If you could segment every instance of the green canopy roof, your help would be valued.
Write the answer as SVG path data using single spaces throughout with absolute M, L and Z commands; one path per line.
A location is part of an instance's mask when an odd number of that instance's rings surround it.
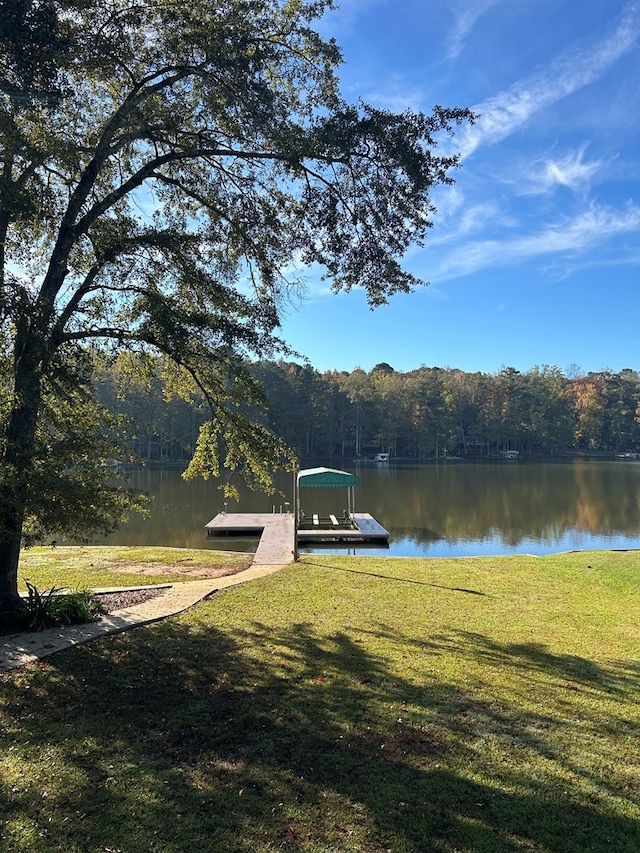
M 359 481 L 357 476 L 348 472 L 324 467 L 300 470 L 297 476 L 298 487 L 346 487 L 358 485 Z

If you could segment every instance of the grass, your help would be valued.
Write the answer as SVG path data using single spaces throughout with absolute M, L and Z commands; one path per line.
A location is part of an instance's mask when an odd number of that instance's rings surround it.
M 153 547 L 59 546 L 54 549 L 43 547 L 35 547 L 22 552 L 19 568 L 19 578 L 21 589 L 25 592 L 27 580 L 41 589 L 63 587 L 74 589 L 152 585 L 186 580 L 191 578 L 215 576 L 236 572 L 249 566 L 253 555 L 226 551 Z
M 638 753 L 640 665 L 640 554 L 593 552 L 541 558 L 379 559 L 313 556 L 277 574 L 219 594 L 181 616 L 61 653 L 28 668 L 0 675 L 0 835 L 5 853 L 180 853 L 184 851 L 346 853 L 462 853 L 515 851 L 636 853 L 640 847 L 640 758 Z

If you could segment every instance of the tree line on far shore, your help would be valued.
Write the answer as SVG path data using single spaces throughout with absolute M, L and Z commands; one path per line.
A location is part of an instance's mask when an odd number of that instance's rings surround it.
M 523 373 L 509 366 L 493 374 L 426 366 L 400 373 L 384 362 L 370 370 L 320 372 L 309 365 L 280 360 L 253 362 L 251 372 L 264 388 L 265 410 L 262 417 L 266 426 L 295 451 L 299 460 L 368 458 L 382 451 L 397 459 L 427 459 L 448 456 L 490 456 L 513 450 L 528 456 L 553 456 L 565 450 L 620 453 L 635 452 L 640 448 L 640 374 L 635 370 L 583 372 L 578 369 L 564 371 L 552 366 L 535 367 Z M 196 391 L 176 393 L 165 363 L 159 360 L 140 378 L 128 355 L 97 371 L 96 385 L 100 402 L 127 421 L 125 436 L 130 457 L 147 462 L 186 463 L 191 459 L 200 426 L 207 418 L 207 405 Z

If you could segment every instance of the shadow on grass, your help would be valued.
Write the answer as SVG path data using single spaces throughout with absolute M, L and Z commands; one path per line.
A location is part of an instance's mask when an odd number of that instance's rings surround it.
M 458 587 L 452 587 L 415 579 L 399 577 L 399 576 L 347 568 L 340 566 L 318 563 L 314 563 L 317 567 L 346 573 L 366 576 L 403 583 L 412 584 L 446 590 L 454 592 L 460 592 L 473 595 L 485 596 L 488 594 L 481 591 Z
M 551 651 L 542 643 L 500 643 L 480 633 L 471 631 L 453 630 L 444 634 L 430 634 L 425 637 L 399 636 L 396 627 L 378 623 L 366 631 L 359 631 L 395 643 L 401 643 L 419 653 L 425 652 L 432 655 L 455 653 L 461 657 L 486 665 L 504 668 L 522 675 L 541 674 L 569 682 L 566 686 L 574 689 L 589 688 L 606 693 L 627 694 L 631 691 L 640 692 L 640 662 L 630 661 L 610 661 L 607 667 L 578 655 L 558 654 Z
M 640 665 L 633 662 L 613 662 L 606 667 L 578 655 L 552 653 L 543 643 L 525 643 L 501 644 L 481 634 L 468 631 L 456 631 L 445 646 L 452 642 L 464 654 L 471 654 L 484 663 L 508 668 L 528 674 L 537 673 L 567 681 L 566 688 L 575 690 L 588 689 L 598 692 L 627 694 L 631 691 L 640 691 Z
M 1 703 L 3 771 L 0 806 L 4 851 L 122 851 L 128 853 L 211 851 L 234 853 L 281 850 L 416 853 L 420 851 L 523 851 L 636 853 L 640 846 L 640 829 L 629 791 L 613 778 L 572 792 L 570 775 L 590 782 L 587 768 L 570 767 L 558 753 L 551 732 L 570 724 L 556 713 L 497 702 L 436 678 L 422 684 L 399 677 L 382 655 L 365 646 L 363 633 L 350 628 L 325 637 L 303 622 L 280 631 L 258 623 L 230 635 L 208 625 L 205 619 L 189 626 L 173 620 L 54 656 L 49 662 L 3 678 Z M 478 662 L 488 659 L 506 668 L 544 670 L 546 676 L 576 672 L 572 662 L 546 654 L 543 647 L 500 647 L 480 635 L 468 633 L 437 640 L 443 650 L 454 646 L 462 659 Z M 593 690 L 637 690 L 639 672 L 628 664 L 606 670 L 584 661 L 577 669 Z M 595 716 L 589 722 L 603 737 L 612 735 Z M 532 754 L 541 759 L 532 775 L 527 764 Z

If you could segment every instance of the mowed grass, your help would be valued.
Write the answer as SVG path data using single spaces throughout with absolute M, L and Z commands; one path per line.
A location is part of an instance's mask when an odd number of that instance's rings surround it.
M 219 593 L 181 616 L 63 652 L 24 669 L 0 675 L 0 832 L 5 853 L 38 851 L 148 853 L 306 851 L 310 852 L 523 851 L 636 853 L 640 848 L 640 554 L 591 552 L 541 558 L 379 559 L 313 556 L 270 577 Z
M 55 548 L 39 547 L 23 550 L 19 566 L 19 588 L 26 592 L 26 581 L 35 584 L 41 591 L 52 588 L 91 589 L 159 584 L 237 572 L 251 565 L 253 557 L 249 554 L 210 550 L 188 549 L 162 547 L 92 546 L 60 546 Z

